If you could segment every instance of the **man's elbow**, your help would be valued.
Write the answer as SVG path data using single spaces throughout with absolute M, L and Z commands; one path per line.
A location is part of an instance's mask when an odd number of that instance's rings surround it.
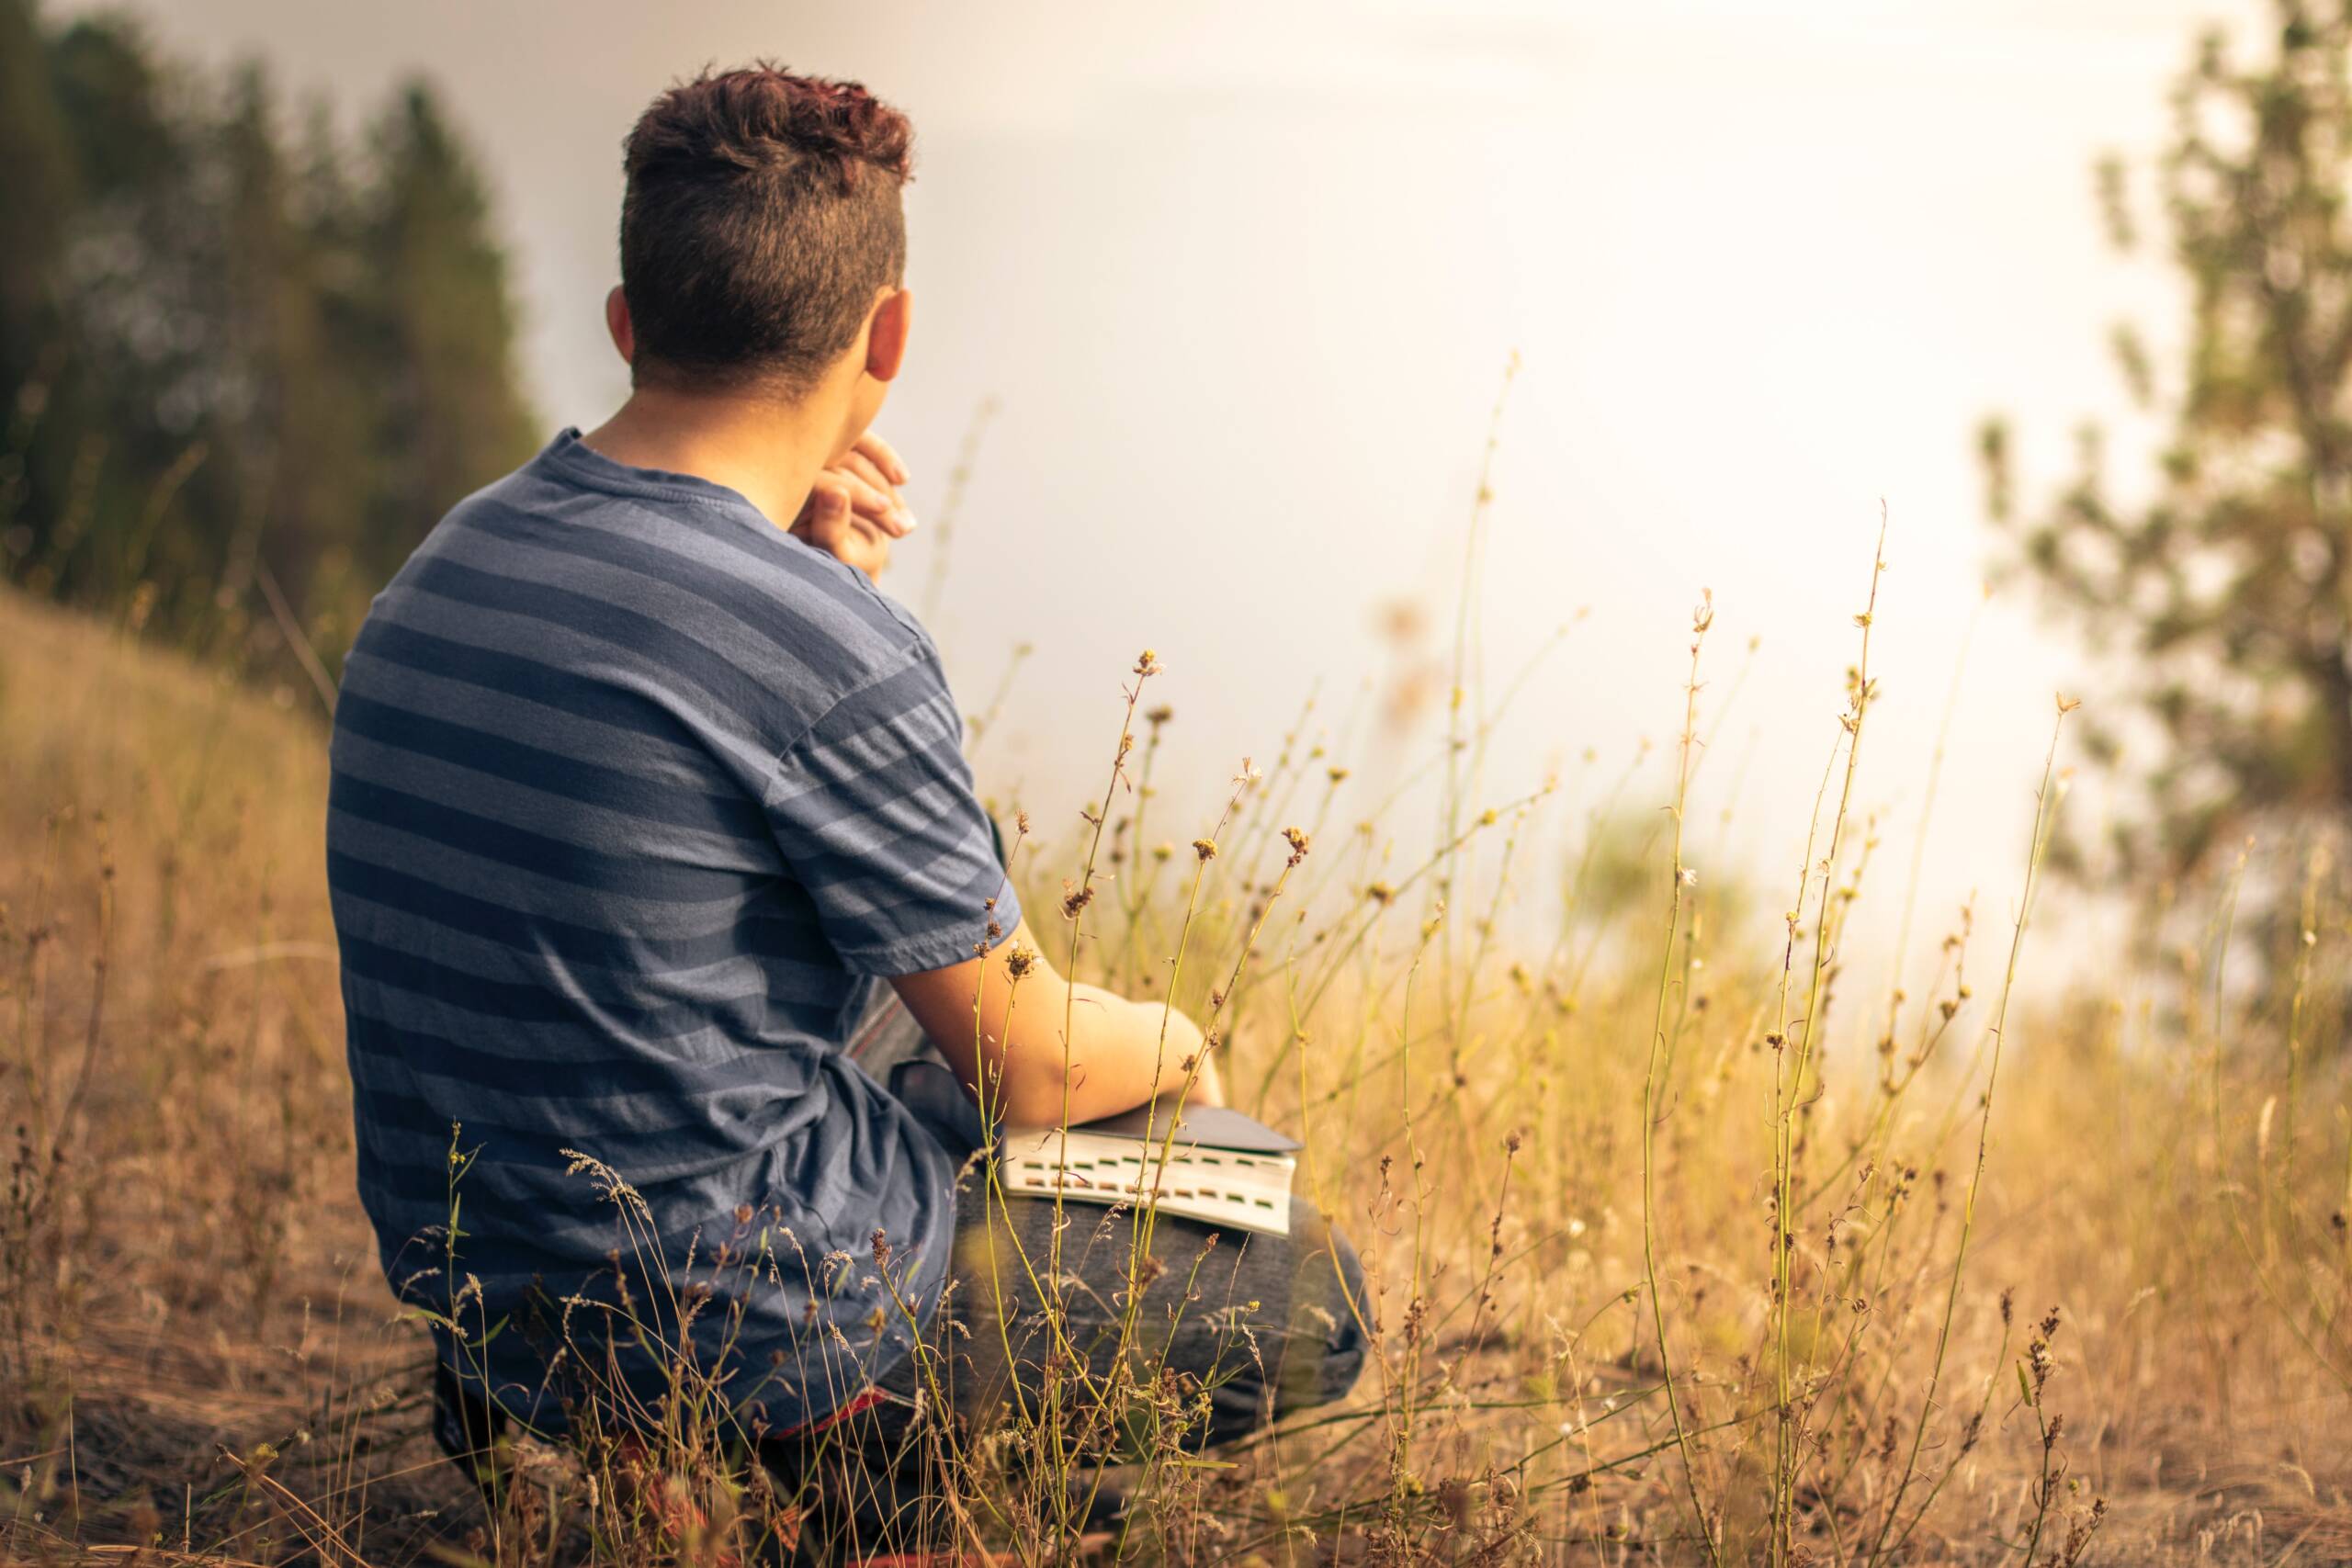
M 1060 1125 L 1069 1100 L 1069 1083 L 1057 1065 L 1050 1069 L 1009 1072 L 999 1081 L 996 1110 L 1005 1123 L 1019 1128 Z

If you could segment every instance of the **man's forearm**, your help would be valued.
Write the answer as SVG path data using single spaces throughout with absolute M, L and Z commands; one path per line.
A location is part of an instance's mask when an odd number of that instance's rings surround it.
M 1190 1088 L 1193 1103 L 1222 1104 L 1222 1083 L 1195 1023 L 1164 1002 L 1132 1002 L 1095 986 L 1067 983 L 1040 954 L 1024 923 L 1011 939 L 987 953 L 946 968 L 896 978 L 900 997 L 988 1115 L 1020 1126 L 1089 1121 L 1127 1111 L 1155 1097 Z
M 1197 1091 L 1203 1084 L 1219 1087 L 1197 1027 L 1182 1013 L 1160 1003 L 1129 1001 L 1098 987 L 1077 983 L 1068 987 L 1068 1006 L 1053 1017 L 1012 1020 L 1013 1048 L 1007 1052 L 1003 1070 L 1003 1111 L 1009 1120 L 1030 1124 L 1058 1122 L 1066 1113 L 1073 1122 L 1118 1113 L 1156 1097 L 1178 1093 L 1191 1081 Z M 1195 1093 L 1196 1103 L 1213 1103 Z

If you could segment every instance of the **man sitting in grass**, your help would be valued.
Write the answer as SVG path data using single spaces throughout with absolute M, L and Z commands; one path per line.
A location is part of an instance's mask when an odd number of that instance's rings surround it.
M 1092 1120 L 1182 1089 L 1214 1104 L 1220 1082 L 1197 1025 L 1179 1013 L 1065 980 L 1037 953 L 960 750 L 961 719 L 931 637 L 873 582 L 914 521 L 899 497 L 907 471 L 869 426 L 908 356 L 912 301 L 901 283 L 910 124 L 860 87 L 759 68 L 707 75 L 658 97 L 627 139 L 620 274 L 606 316 L 634 390 L 593 433 L 566 430 L 527 465 L 455 507 L 377 600 L 350 655 L 334 727 L 328 853 L 356 1094 L 359 1186 L 394 1290 L 435 1321 L 446 1415 L 476 1441 L 508 1416 L 547 1434 L 594 1425 L 640 1442 L 753 1439 L 786 1456 L 848 1412 L 829 1448 L 854 1456 L 856 1506 L 825 1517 L 867 1535 L 896 1507 L 923 1389 L 945 1390 L 965 1422 L 1034 1407 L 1046 1357 L 1032 1281 L 1051 1280 L 1052 1203 L 988 1199 L 949 1139 L 849 1058 L 843 1045 L 886 979 L 972 1096 L 1010 1124 Z M 1287 1237 L 1228 1235 L 1163 1215 L 1135 1280 L 1128 1217 L 1076 1211 L 1061 1238 L 1060 1375 L 1101 1383 L 1113 1358 L 1143 1357 L 1210 1390 L 1209 1416 L 1182 1439 L 1214 1443 L 1349 1388 L 1363 1354 L 1353 1253 L 1302 1204 Z M 942 1360 L 909 1353 L 929 1328 Z

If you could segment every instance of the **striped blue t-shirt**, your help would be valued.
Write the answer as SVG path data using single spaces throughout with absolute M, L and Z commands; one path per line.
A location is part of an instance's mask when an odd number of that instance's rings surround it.
M 877 977 L 953 965 L 1011 931 L 1020 916 L 961 750 L 961 721 L 929 636 L 861 574 L 785 532 L 732 489 L 608 460 L 567 431 L 528 465 L 456 506 L 376 601 L 348 658 L 335 718 L 327 851 L 355 1091 L 359 1188 L 396 1292 L 436 1319 L 443 1355 L 516 1414 L 553 1429 L 582 1393 L 650 1408 L 686 1365 L 685 1391 L 781 1431 L 824 1416 L 895 1359 L 942 1288 L 954 1218 L 953 1164 L 938 1140 L 841 1050 Z

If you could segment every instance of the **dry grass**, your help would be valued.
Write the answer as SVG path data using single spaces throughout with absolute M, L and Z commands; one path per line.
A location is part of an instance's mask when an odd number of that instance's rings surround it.
M 1302 738 L 1236 795 L 1225 823 L 1159 822 L 1147 784 L 1169 731 L 1148 705 L 1114 788 L 1067 792 L 1114 803 L 1093 850 L 1023 852 L 1041 912 L 1091 884 L 1077 967 L 1129 987 L 1165 984 L 1170 953 L 1187 954 L 1179 998 L 1225 1038 L 1235 1090 L 1308 1137 L 1310 1189 L 1359 1240 L 1374 1277 L 1378 1359 L 1351 1404 L 1209 1472 L 1147 1461 L 1148 1551 L 1216 1562 L 2221 1562 L 2352 1561 L 2352 1348 L 2342 1006 L 2352 933 L 2323 865 L 2301 924 L 2267 945 L 2214 921 L 2179 964 L 1995 1023 L 2029 866 L 1987 883 L 1985 915 L 1911 957 L 1907 998 L 1844 970 L 1838 938 L 1858 911 L 1905 906 L 1839 783 L 1868 735 L 1871 687 L 1858 675 L 1842 732 L 1820 737 L 1826 802 L 1788 912 L 1679 875 L 1668 840 L 1622 842 L 1600 810 L 1566 866 L 1538 863 L 1534 829 L 1566 800 L 1478 801 L 1479 701 L 1451 719 L 1438 853 L 1419 868 L 1389 862 L 1385 805 Z M 395 1315 L 351 1188 L 348 1092 L 322 873 L 323 728 L 314 709 L 268 701 L 109 627 L 0 596 L 0 1110 L 14 1167 L 0 1198 L 0 1555 L 398 1563 L 449 1550 L 512 1562 L 694 1557 L 697 1544 L 565 1526 L 561 1484 L 551 1518 L 491 1520 L 424 1438 L 424 1334 Z M 1498 911 L 1566 889 L 1556 934 L 1525 947 Z M 1064 1553 L 1050 1510 L 999 1540 L 1035 1562 Z M 1677 792 L 1643 773 L 1621 797 L 1645 813 Z M 2063 750 L 2041 795 L 2061 809 Z

